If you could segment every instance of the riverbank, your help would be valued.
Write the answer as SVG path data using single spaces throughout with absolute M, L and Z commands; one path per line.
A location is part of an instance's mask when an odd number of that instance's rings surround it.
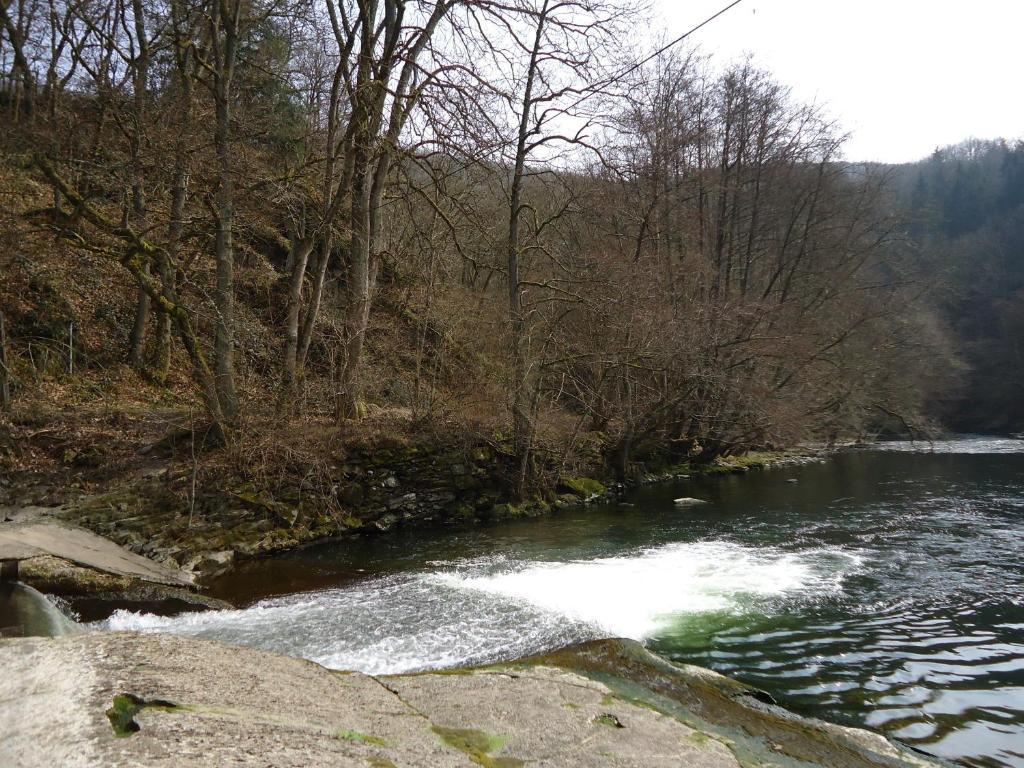
M 137 554 L 205 582 L 225 574 L 241 562 L 315 544 L 377 536 L 401 528 L 452 527 L 537 516 L 614 497 L 628 487 L 608 479 L 601 461 L 543 477 L 526 500 L 516 501 L 511 491 L 516 462 L 499 444 L 387 429 L 372 439 L 351 440 L 334 447 L 303 475 L 297 467 L 279 467 L 257 479 L 226 461 L 224 450 L 185 462 L 183 436 L 160 422 L 149 431 L 102 441 L 93 422 L 90 433 L 81 426 L 65 428 L 78 437 L 53 441 L 55 427 L 37 429 L 34 438 L 20 445 L 24 469 L 9 474 L 0 488 L 0 510 L 4 519 L 19 521 L 51 521 L 85 528 Z M 187 604 L 202 608 L 212 604 L 181 590 L 155 589 L 139 582 L 118 581 L 67 563 L 25 561 L 21 576 L 27 584 L 78 603 L 106 601 L 126 607 L 163 601 L 168 611 Z M 804 460 L 812 451 L 748 453 L 704 462 L 663 463 L 630 476 L 631 485 L 746 472 L 780 463 Z M 43 456 L 56 450 L 59 460 Z
M 306 766 L 486 766 L 508 768 L 533 764 L 587 766 L 690 766 L 694 768 L 753 768 L 772 765 L 826 766 L 830 768 L 919 767 L 938 765 L 875 734 L 799 717 L 772 704 L 761 693 L 702 668 L 670 665 L 631 642 L 602 640 L 547 656 L 487 668 L 398 676 L 332 672 L 313 663 L 261 651 L 188 638 L 127 633 L 87 633 L 57 639 L 0 640 L 0 664 L 7 671 L 0 683 L 0 716 L 6 724 L 0 762 L 24 767 L 117 765 L 178 766 L 243 765 Z

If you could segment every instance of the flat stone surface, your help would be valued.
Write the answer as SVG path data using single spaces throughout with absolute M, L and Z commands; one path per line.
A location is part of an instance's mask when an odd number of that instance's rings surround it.
M 84 529 L 52 521 L 44 522 L 14 522 L 0 523 L 0 560 L 20 560 L 49 555 L 109 573 L 170 585 L 188 586 L 193 583 L 191 575 L 137 555 L 110 541 Z
M 480 671 L 470 674 L 422 675 L 391 678 L 386 681 L 410 705 L 429 714 L 431 721 L 441 727 L 456 730 L 468 728 L 491 736 L 504 744 L 496 756 L 520 760 L 524 763 L 582 767 L 621 766 L 739 768 L 740 764 L 726 745 L 659 712 L 618 699 L 605 685 L 560 669 L 540 666 L 521 672 Z
M 723 736 L 721 731 L 616 691 L 615 685 L 541 662 L 460 671 L 381 677 L 331 671 L 310 662 L 256 650 L 178 636 L 95 632 L 59 638 L 0 640 L 0 723 L 0 765 L 27 768 L 59 766 L 273 766 L 280 768 L 319 766 L 419 767 L 478 766 L 686 766 L 690 768 L 733 768 L 766 765 L 808 765 L 925 766 L 934 764 L 899 751 L 880 737 L 866 733 L 864 754 L 833 742 L 823 762 L 795 761 L 773 751 L 765 761 L 754 756 L 748 741 L 756 741 L 758 726 L 744 722 L 742 737 Z M 128 695 L 143 703 L 131 721 L 138 729 L 117 736 L 107 713 L 116 699 Z M 841 735 L 851 730 L 828 725 Z

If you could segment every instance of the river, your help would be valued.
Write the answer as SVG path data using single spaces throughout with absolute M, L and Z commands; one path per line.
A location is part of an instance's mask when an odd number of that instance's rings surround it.
M 504 660 L 602 636 L 636 638 L 669 659 L 705 665 L 767 690 L 788 708 L 847 724 L 871 727 L 932 754 L 972 765 L 1024 767 L 1024 441 L 975 438 L 929 444 L 887 443 L 868 450 L 845 451 L 823 461 L 734 476 L 697 479 L 635 491 L 621 503 L 594 506 L 544 518 L 457 529 L 415 530 L 307 550 L 244 566 L 213 586 L 221 596 L 259 598 L 242 609 L 165 617 L 118 611 L 99 626 L 198 635 L 303 656 L 330 667 L 380 673 L 411 671 Z M 707 505 L 679 508 L 671 501 L 681 495 L 705 498 Z

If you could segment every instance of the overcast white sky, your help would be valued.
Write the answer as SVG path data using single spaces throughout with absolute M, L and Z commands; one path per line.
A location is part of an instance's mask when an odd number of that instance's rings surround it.
M 852 160 L 911 161 L 928 155 L 934 148 L 969 138 L 1024 137 L 1024 0 L 746 0 L 689 39 L 690 45 L 712 54 L 719 63 L 737 59 L 749 51 L 760 66 L 771 71 L 802 100 L 822 102 L 852 136 L 846 147 L 846 156 Z M 665 39 L 672 39 L 728 4 L 728 0 L 654 0 L 656 14 L 663 20 Z

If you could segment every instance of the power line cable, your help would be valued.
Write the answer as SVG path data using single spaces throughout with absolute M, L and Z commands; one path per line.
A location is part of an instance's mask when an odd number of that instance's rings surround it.
M 720 17 L 744 1 L 742 0 L 733 0 L 733 1 L 685 32 L 639 61 L 618 73 L 606 79 L 607 83 L 615 82 L 638 69 L 665 52 L 682 42 L 690 36 Z M 587 99 L 587 95 L 583 95 L 565 109 L 566 111 L 574 108 Z M 442 176 L 442 181 L 459 172 L 459 170 L 452 170 Z M 485 157 L 495 153 L 501 149 L 499 147 L 485 153 Z
M 631 73 L 670 49 L 715 20 L 723 15 L 736 6 L 740 4 L 744 0 L 735 0 L 707 18 L 703 21 L 633 65 L 616 75 L 614 79 L 618 79 Z
M 723 15 L 736 6 L 744 0 L 734 0 L 706 19 L 644 58 L 621 71 L 605 78 L 600 83 L 602 87 L 617 82 L 683 41 L 693 34 Z M 587 100 L 591 94 L 585 92 L 599 87 L 595 82 L 583 89 L 584 93 L 571 104 L 563 108 L 562 112 L 568 112 Z

